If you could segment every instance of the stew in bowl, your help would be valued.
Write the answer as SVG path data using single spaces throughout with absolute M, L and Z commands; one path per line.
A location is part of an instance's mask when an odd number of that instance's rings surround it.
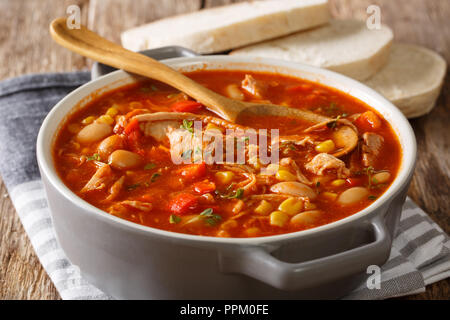
M 146 81 L 132 84 L 107 92 L 67 117 L 58 132 L 53 148 L 54 165 L 63 182 L 82 199 L 112 215 L 143 225 L 170 231 L 197 235 L 238 238 L 267 236 L 299 231 L 323 225 L 342 219 L 366 208 L 388 189 L 399 171 L 402 155 L 400 144 L 391 126 L 379 113 L 363 102 L 341 91 L 313 82 L 289 76 L 266 72 L 199 70 L 185 74 L 207 87 L 230 98 L 246 101 L 275 104 L 304 109 L 333 119 L 315 125 L 299 119 L 263 116 L 248 116 L 238 124 L 224 121 L 184 94 L 168 86 L 155 81 Z M 342 148 L 349 127 L 358 133 L 358 145 L 351 153 L 338 157 L 333 156 Z

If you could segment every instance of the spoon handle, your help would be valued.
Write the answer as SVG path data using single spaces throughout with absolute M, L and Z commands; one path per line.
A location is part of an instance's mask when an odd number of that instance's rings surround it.
M 50 32 L 54 40 L 62 46 L 72 51 L 92 59 L 114 67 L 120 69 L 157 80 L 167 84 L 185 93 L 195 99 L 226 120 L 233 121 L 242 109 L 242 107 L 233 101 L 212 91 L 166 65 L 144 55 L 130 51 L 114 43 L 107 40 L 83 26 L 79 29 L 68 29 L 65 18 L 58 18 L 53 21 L 50 26 Z

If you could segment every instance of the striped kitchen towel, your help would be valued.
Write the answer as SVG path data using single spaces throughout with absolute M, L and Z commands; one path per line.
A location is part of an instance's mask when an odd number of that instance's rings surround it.
M 108 299 L 112 298 L 84 280 L 78 268 L 69 262 L 57 241 L 43 187 L 39 175 L 35 154 L 35 147 L 38 130 L 46 114 L 65 95 L 90 79 L 89 72 L 74 72 L 76 73 L 30 75 L 4 81 L 0 85 L 0 172 L 7 187 L 10 196 L 39 259 L 52 280 L 63 299 Z M 369 290 L 365 280 L 360 286 L 344 299 L 382 299 L 422 292 L 427 285 L 450 276 L 450 246 L 449 237 L 418 207 L 410 199 L 406 200 L 389 260 L 381 268 L 381 285 Z

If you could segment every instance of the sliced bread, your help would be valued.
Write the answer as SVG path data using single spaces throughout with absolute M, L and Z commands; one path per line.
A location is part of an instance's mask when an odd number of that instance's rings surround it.
M 211 53 L 224 51 L 265 40 L 322 25 L 329 21 L 329 13 L 327 0 L 286 0 L 282 1 L 272 0 L 268 1 L 260 1 L 244 2 L 226 6 L 213 8 L 163 19 L 123 32 L 121 36 L 122 43 L 125 48 L 135 51 L 163 46 L 176 45 L 182 46 L 200 53 Z
M 358 80 L 365 80 L 374 74 L 387 62 L 393 37 L 391 29 L 384 25 L 378 30 L 369 30 L 364 21 L 350 20 L 332 20 L 330 24 L 311 30 L 297 33 L 281 38 L 260 43 L 232 51 L 230 54 L 281 59 L 298 62 L 329 69 L 346 75 Z
M 446 61 L 438 54 L 428 49 L 416 45 L 395 43 L 392 48 L 388 63 L 376 74 L 371 78 L 363 82 L 383 95 L 399 108 L 408 118 L 418 117 L 427 113 L 433 108 L 439 95 L 446 72 Z

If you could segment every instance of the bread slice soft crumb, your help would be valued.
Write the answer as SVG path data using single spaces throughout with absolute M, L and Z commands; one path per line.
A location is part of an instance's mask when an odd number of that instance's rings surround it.
M 391 29 L 384 25 L 378 30 L 369 30 L 364 21 L 350 20 L 332 20 L 330 24 L 311 30 L 301 32 L 281 38 L 260 43 L 232 51 L 231 55 L 240 55 L 280 59 L 303 63 L 332 70 L 346 75 L 358 80 L 365 80 L 377 72 L 387 62 L 393 37 Z
M 177 45 L 193 50 L 199 53 L 211 53 L 224 51 L 303 30 L 319 26 L 328 22 L 330 17 L 327 0 L 273 0 L 269 1 L 258 1 L 244 2 L 226 6 L 213 8 L 163 19 L 123 32 L 121 36 L 122 43 L 125 48 L 136 51 L 164 46 Z
M 392 48 L 389 60 L 386 66 L 371 78 L 363 82 L 383 95 L 399 108 L 408 118 L 418 117 L 431 111 L 435 104 L 440 92 L 446 72 L 446 61 L 438 54 L 428 49 L 416 45 L 395 43 Z

